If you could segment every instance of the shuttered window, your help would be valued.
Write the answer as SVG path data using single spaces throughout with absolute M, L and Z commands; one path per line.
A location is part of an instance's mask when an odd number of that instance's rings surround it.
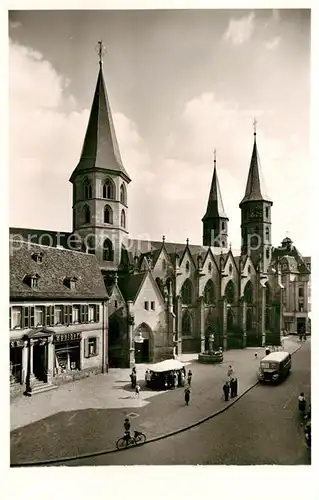
M 30 310 L 29 323 L 29 327 L 32 328 L 35 326 L 35 320 L 34 307 L 32 306 L 31 305 Z
M 99 304 L 95 306 L 95 322 L 99 322 L 100 320 L 100 306 Z
M 29 326 L 29 307 L 23 307 L 23 325 L 21 325 L 25 328 L 28 328 Z
M 96 337 L 88 337 L 90 338 L 84 340 L 84 357 L 87 358 L 97 356 L 99 353 L 99 339 Z

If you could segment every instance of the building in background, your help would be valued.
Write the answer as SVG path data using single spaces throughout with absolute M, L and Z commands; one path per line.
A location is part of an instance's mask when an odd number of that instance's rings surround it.
M 69 250 L 29 243 L 10 239 L 10 299 L 9 322 L 10 338 L 10 386 L 12 395 L 19 394 L 25 391 L 32 393 L 50 389 L 66 381 L 106 371 L 108 362 L 108 310 L 107 303 L 108 297 L 100 270 L 95 256 Z

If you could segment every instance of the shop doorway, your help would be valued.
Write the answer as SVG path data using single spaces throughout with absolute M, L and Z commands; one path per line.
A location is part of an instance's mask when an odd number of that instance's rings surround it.
M 46 371 L 47 373 L 46 366 L 47 365 L 46 358 L 46 344 L 44 343 L 35 343 L 33 346 L 33 373 L 37 379 L 41 381 L 46 382 Z

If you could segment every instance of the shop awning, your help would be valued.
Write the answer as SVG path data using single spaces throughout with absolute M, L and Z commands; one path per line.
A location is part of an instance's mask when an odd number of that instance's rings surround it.
M 184 366 L 180 361 L 173 359 L 168 359 L 150 366 L 147 368 L 151 371 L 159 373 L 162 372 L 177 370 L 181 370 Z

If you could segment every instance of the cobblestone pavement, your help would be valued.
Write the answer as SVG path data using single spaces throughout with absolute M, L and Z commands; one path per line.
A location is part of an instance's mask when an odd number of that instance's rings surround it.
M 190 405 L 186 407 L 184 403 L 184 392 L 182 388 L 168 391 L 152 391 L 144 389 L 144 381 L 145 365 L 137 365 L 137 374 L 141 387 L 140 397 L 136 398 L 134 393 L 130 387 L 129 378 L 130 369 L 111 369 L 108 374 L 98 375 L 62 386 L 57 390 L 36 395 L 31 398 L 19 398 L 12 401 L 11 406 L 11 463 L 33 462 L 97 452 L 114 447 L 116 439 L 123 435 L 123 423 L 126 416 L 130 417 L 132 428 L 141 430 L 150 438 L 170 432 L 191 424 L 223 408 L 227 404 L 223 399 L 222 386 L 225 380 L 229 363 L 233 366 L 239 382 L 239 395 L 256 382 L 256 371 L 259 361 L 264 355 L 264 349 L 253 348 L 242 350 L 232 350 L 224 352 L 224 362 L 219 365 L 205 365 L 197 362 L 197 355 L 182 355 L 181 360 L 193 371 L 193 376 Z M 297 339 L 289 337 L 284 340 L 284 349 L 292 353 L 298 346 Z M 256 351 L 259 358 L 254 359 Z

